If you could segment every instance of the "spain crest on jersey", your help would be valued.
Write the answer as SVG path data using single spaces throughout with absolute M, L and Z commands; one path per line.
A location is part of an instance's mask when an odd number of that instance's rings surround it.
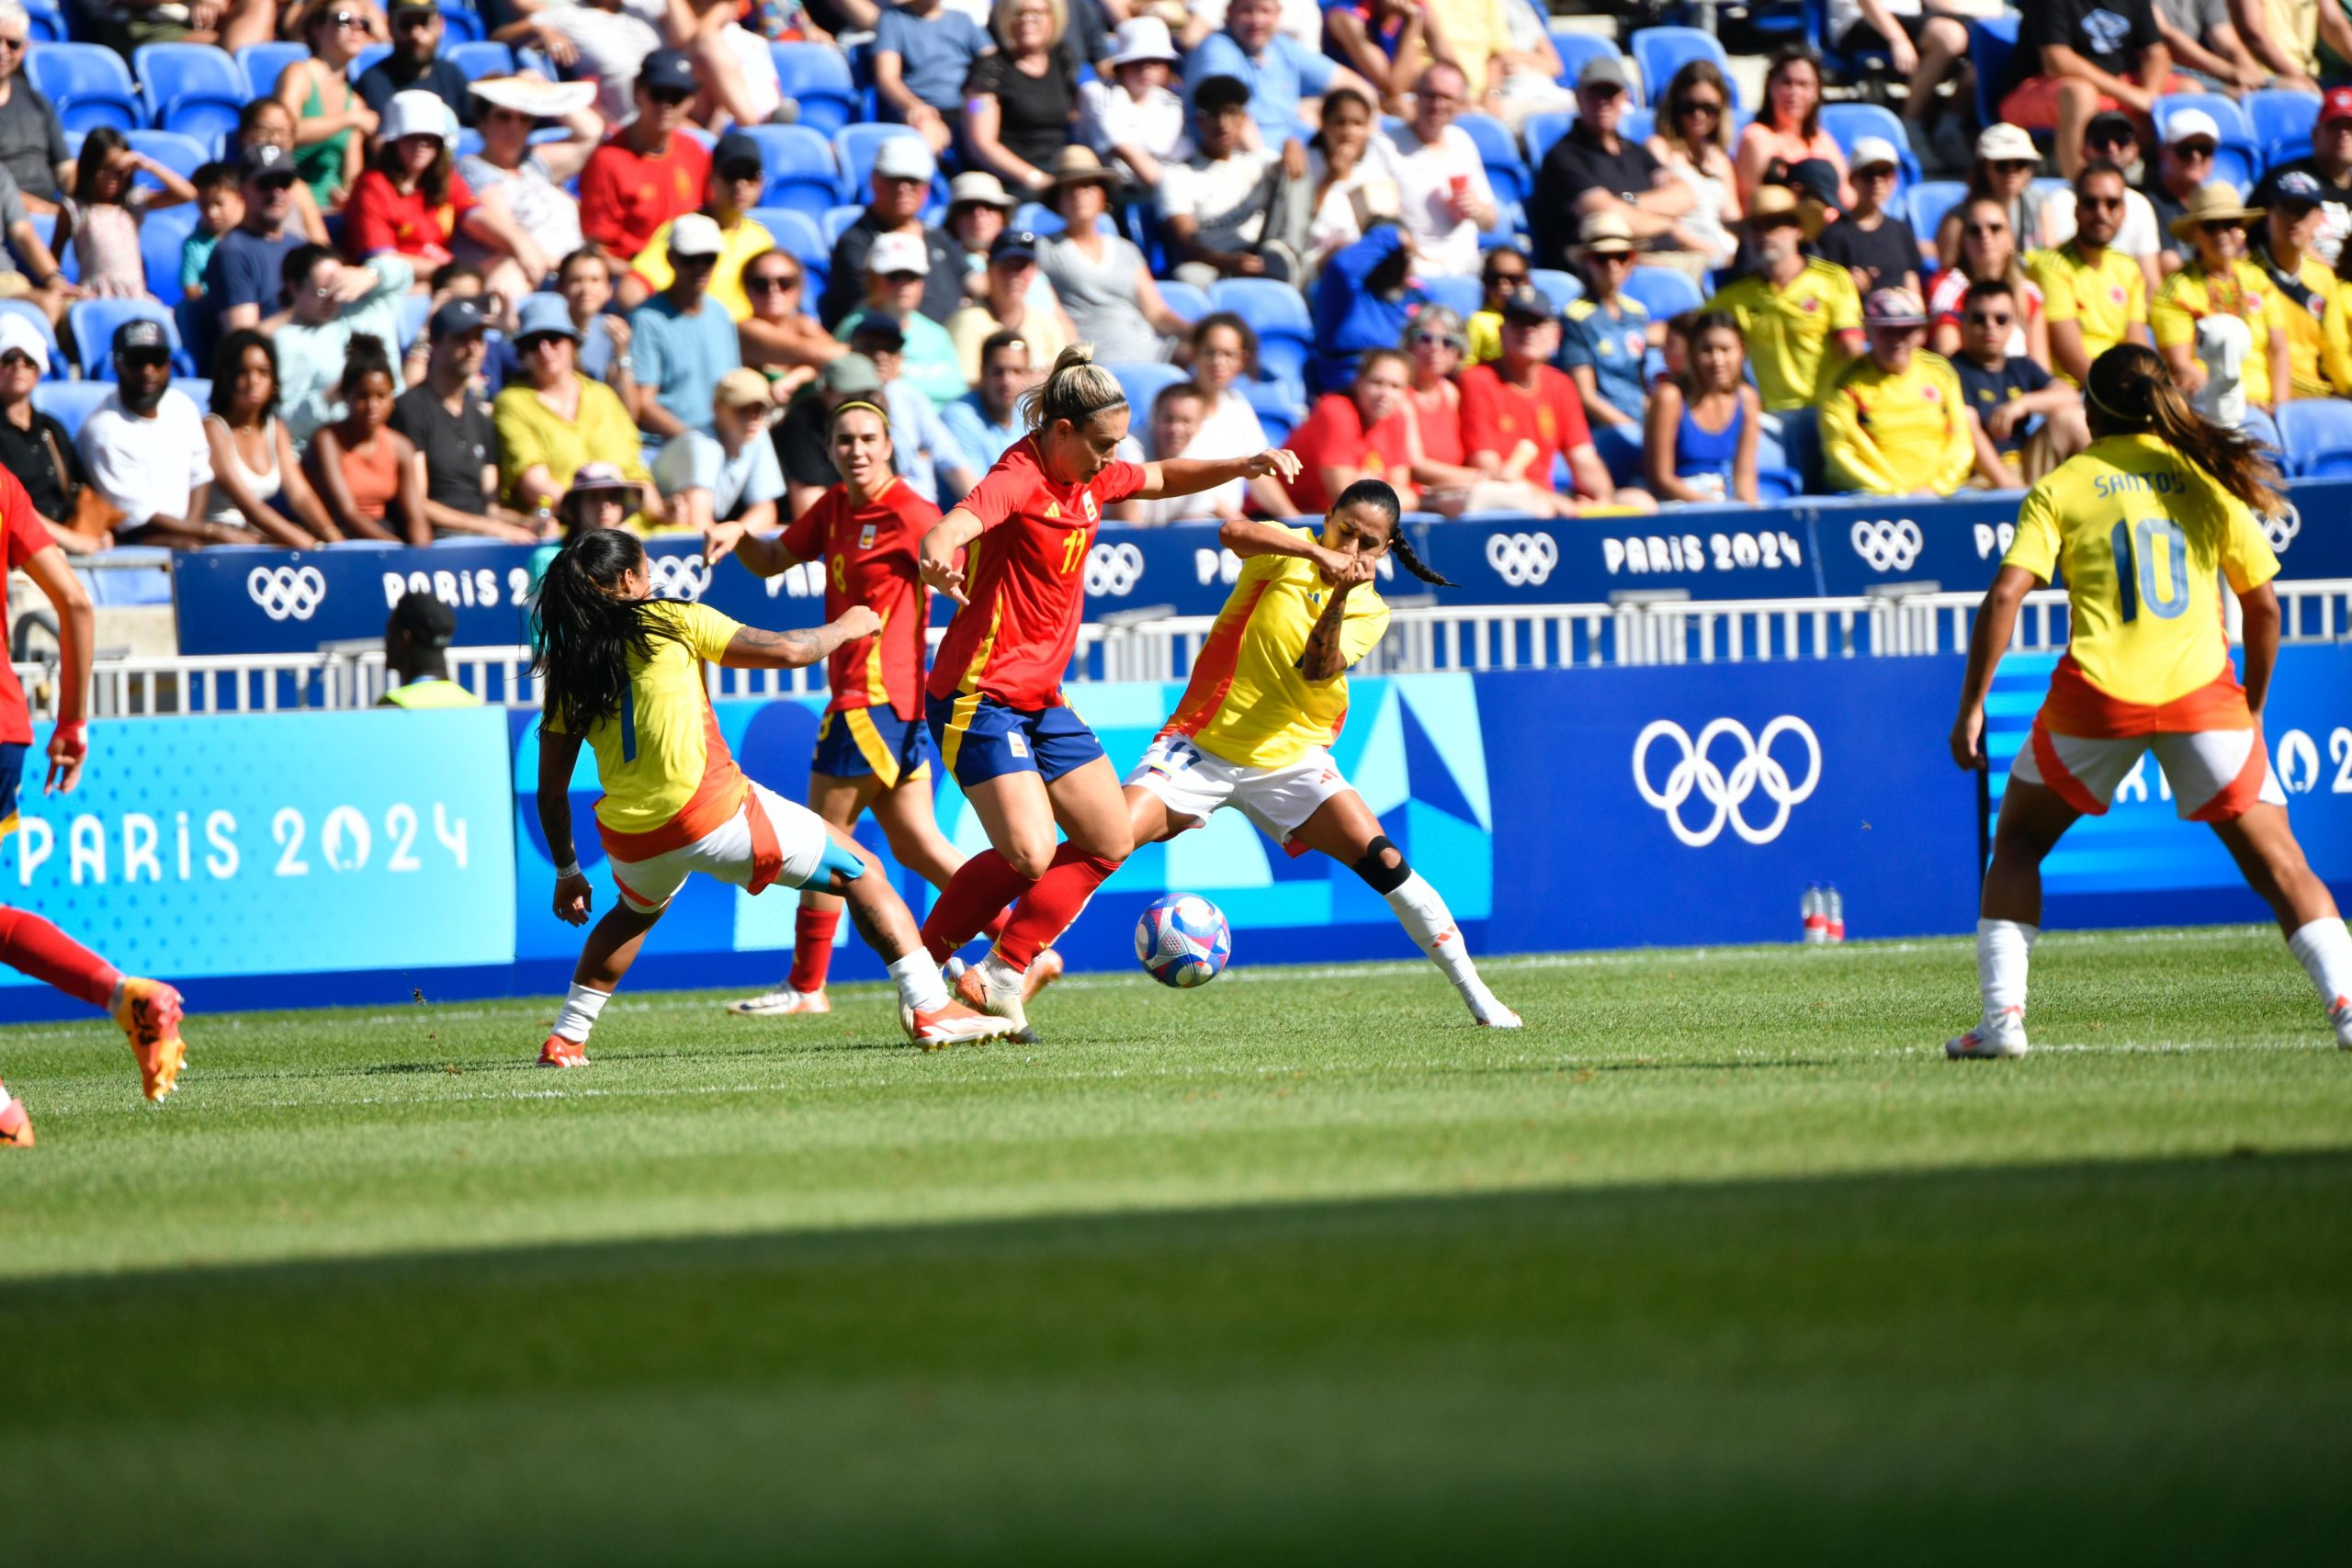
M 1091 524 L 1099 522 L 1099 513 L 1096 501 L 1091 491 L 1085 491 L 1080 493 L 1080 505 L 1087 520 Z
M 878 535 L 878 524 L 871 522 L 863 525 L 858 540 L 858 549 L 863 550 L 870 550 L 875 547 Z

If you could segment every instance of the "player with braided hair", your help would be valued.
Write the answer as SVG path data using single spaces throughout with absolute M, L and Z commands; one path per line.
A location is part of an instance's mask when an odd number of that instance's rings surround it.
M 1194 660 L 1190 682 L 1173 715 L 1125 783 L 1132 835 L 1137 845 L 1165 840 L 1228 807 L 1238 809 L 1294 856 L 1316 849 L 1351 869 L 1385 899 L 1417 945 L 1442 969 L 1482 1027 L 1518 1028 L 1521 1020 L 1486 987 L 1442 897 L 1410 866 L 1327 749 L 1340 734 L 1348 709 L 1348 671 L 1379 643 L 1389 615 L 1373 582 L 1385 556 L 1427 583 L 1451 585 L 1419 560 L 1401 533 L 1399 496 L 1382 479 L 1359 479 L 1343 491 L 1323 519 L 1321 533 L 1244 519 L 1224 525 L 1220 542 L 1245 560 L 1239 579 Z

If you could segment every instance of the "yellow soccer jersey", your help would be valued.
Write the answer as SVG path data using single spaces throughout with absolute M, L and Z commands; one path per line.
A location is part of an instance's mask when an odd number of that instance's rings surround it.
M 1849 362 L 1834 373 L 1821 400 L 1820 438 L 1827 476 L 1833 489 L 1889 496 L 1930 492 L 1948 496 L 1962 487 L 1974 464 L 1973 446 L 1965 416 L 1965 396 L 1951 365 L 1941 356 L 1920 348 L 1901 374 L 1889 373 L 1868 355 Z
M 2272 401 L 2268 341 L 2280 303 L 2274 285 L 2250 262 L 2239 261 L 2228 276 L 2210 276 L 2195 262 L 2175 273 L 2162 284 L 2149 312 L 2155 344 L 2159 350 L 2194 343 L 2197 322 L 2209 315 L 2239 315 L 2249 326 L 2251 342 L 2243 371 L 2243 387 L 2249 405 L 2267 407 Z
M 1734 281 L 1706 304 L 1705 310 L 1729 311 L 1739 322 L 1764 408 L 1772 412 L 1810 406 L 1816 399 L 1831 334 L 1861 328 L 1860 299 L 1849 270 L 1814 257 L 1786 288 L 1775 288 L 1761 273 Z
M 2088 361 L 2126 340 L 2132 326 L 2148 323 L 2147 283 L 2137 261 L 2110 248 L 2102 251 L 2097 262 L 2087 262 L 2074 242 L 2053 249 L 2035 253 L 2028 258 L 2029 277 L 2041 289 L 2045 321 L 2077 321 Z
M 2290 286 L 2274 271 L 2264 267 L 2270 287 L 2275 325 L 2287 333 L 2292 392 L 2295 399 L 2335 396 L 2323 366 L 2325 317 L 2334 311 L 2338 284 L 2332 271 L 2314 255 L 2304 254 Z
M 2143 434 L 2104 438 L 2036 484 L 2021 506 L 2014 541 L 2002 564 L 2022 568 L 2045 583 L 2063 569 L 2072 616 L 2069 653 L 2094 686 L 2122 702 L 2151 705 L 2171 702 L 2212 682 L 2229 660 L 2218 580 L 2225 576 L 2233 592 L 2244 592 L 2276 577 L 2280 565 L 2249 509 L 2158 439 Z
M 740 806 L 745 784 L 718 729 L 704 680 L 703 662 L 718 660 L 741 624 L 702 604 L 661 602 L 650 613 L 674 626 L 679 637 L 654 636 L 650 658 L 628 656 L 628 694 L 620 711 L 591 727 L 584 738 L 595 754 L 604 795 L 595 808 L 600 824 L 618 833 L 645 834 L 668 827 L 692 806 L 694 817 L 721 823 Z M 545 727 L 560 734 L 564 728 L 551 712 Z
M 1325 609 L 1330 591 L 1312 561 L 1271 554 L 1250 558 L 1196 658 L 1189 683 L 1166 729 L 1188 737 L 1204 750 L 1231 763 L 1277 768 L 1338 739 L 1347 714 L 1349 681 L 1345 671 L 1327 682 L 1308 682 L 1297 667 L 1312 628 Z M 1374 590 L 1367 583 L 1350 591 L 1340 639 L 1346 664 L 1351 668 L 1376 645 L 1385 629 L 1390 611 Z M 1301 538 L 1314 538 L 1312 530 L 1295 529 Z

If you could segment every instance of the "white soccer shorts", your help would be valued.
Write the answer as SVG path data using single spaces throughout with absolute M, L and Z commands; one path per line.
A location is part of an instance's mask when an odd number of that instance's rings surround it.
M 1325 748 L 1315 748 L 1290 764 L 1266 769 L 1231 762 L 1207 753 L 1183 737 L 1164 734 L 1157 737 L 1124 784 L 1143 786 L 1164 803 L 1171 817 L 1204 822 L 1219 807 L 1230 807 L 1241 811 L 1272 839 L 1287 845 L 1292 834 L 1330 798 L 1351 788 Z
M 623 902 L 637 912 L 650 914 L 663 908 L 690 874 L 697 871 L 756 893 L 774 884 L 796 889 L 817 874 L 830 837 L 822 820 L 806 807 L 782 797 L 752 781 L 745 804 L 727 822 L 691 844 L 637 862 L 610 861 L 613 874 Z
M 2109 739 L 2056 735 L 2037 723 L 2028 743 L 2017 755 L 2010 776 L 2023 783 L 2046 785 L 2085 814 L 2102 816 L 2144 752 L 2154 751 L 2181 819 L 2211 822 L 2234 820 L 2257 801 L 2284 807 L 2287 801 L 2256 728 L 2170 733 Z

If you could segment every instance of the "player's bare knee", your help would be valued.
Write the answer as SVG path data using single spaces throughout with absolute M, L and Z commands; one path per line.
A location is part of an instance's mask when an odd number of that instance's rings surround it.
M 1374 839 L 1363 852 L 1351 867 L 1373 890 L 1385 896 L 1401 886 L 1414 874 L 1402 852 L 1385 834 Z
M 1049 835 L 1042 838 L 1020 838 L 1001 851 L 1009 865 L 1021 875 L 1031 880 L 1041 878 L 1050 866 L 1057 849 L 1057 844 Z

